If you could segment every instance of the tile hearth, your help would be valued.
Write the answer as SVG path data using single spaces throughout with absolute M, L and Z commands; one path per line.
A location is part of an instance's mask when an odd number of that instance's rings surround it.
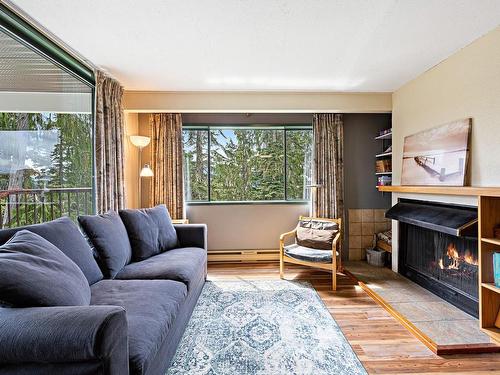
M 344 265 L 347 270 L 405 319 L 413 325 L 439 347 L 455 347 L 467 345 L 480 345 L 491 346 L 490 337 L 480 330 L 478 320 L 420 286 L 387 268 L 374 267 L 362 261 L 351 261 Z

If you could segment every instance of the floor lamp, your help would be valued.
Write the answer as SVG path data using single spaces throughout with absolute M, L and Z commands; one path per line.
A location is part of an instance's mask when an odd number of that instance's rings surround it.
M 139 148 L 139 165 L 138 190 L 138 204 L 139 208 L 142 207 L 142 191 L 141 177 L 153 177 L 153 172 L 148 164 L 144 164 L 142 167 L 142 152 L 143 148 L 150 144 L 150 137 L 137 135 L 131 135 L 130 138 L 131 143 L 135 146 Z

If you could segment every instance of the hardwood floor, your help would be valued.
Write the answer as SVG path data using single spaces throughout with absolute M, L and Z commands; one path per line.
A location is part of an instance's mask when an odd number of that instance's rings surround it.
M 367 370 L 371 374 L 500 374 L 500 354 L 437 356 L 432 352 L 401 325 L 358 286 L 353 279 L 346 276 L 339 275 L 337 292 L 330 291 L 331 279 L 328 273 L 294 265 L 286 265 L 286 279 L 308 280 L 315 288 Z M 279 279 L 279 263 L 230 264 L 212 263 L 208 266 L 208 280 L 239 279 Z

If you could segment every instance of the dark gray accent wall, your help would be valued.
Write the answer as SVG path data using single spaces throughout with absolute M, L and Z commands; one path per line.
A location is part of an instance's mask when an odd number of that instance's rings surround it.
M 386 208 L 390 207 L 391 199 L 391 194 L 383 194 L 377 191 L 376 186 L 377 177 L 375 175 L 375 155 L 382 152 L 382 141 L 373 139 L 378 135 L 379 130 L 386 129 L 391 127 L 391 114 L 344 114 L 344 168 L 345 190 L 344 202 L 346 209 L 353 208 Z
M 348 242 L 349 238 L 348 209 L 387 208 L 391 207 L 391 194 L 378 192 L 376 188 L 377 177 L 375 174 L 375 155 L 382 152 L 382 141 L 373 139 L 378 135 L 379 130 L 386 129 L 391 127 L 391 114 L 344 114 L 344 191 L 345 220 L 344 227 L 345 232 L 344 241 L 344 246 L 342 256 L 343 260 L 348 260 L 349 244 Z

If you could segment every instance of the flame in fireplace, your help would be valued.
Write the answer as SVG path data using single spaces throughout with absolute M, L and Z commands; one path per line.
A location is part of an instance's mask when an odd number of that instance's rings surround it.
M 464 257 L 464 261 L 469 264 L 474 265 L 478 265 L 478 261 L 475 259 L 474 258 L 472 253 L 468 250 L 466 250 Z
M 447 255 L 449 259 L 451 262 L 449 266 L 447 267 L 450 269 L 458 269 L 459 267 L 459 254 L 454 244 L 451 242 L 448 246 L 447 251 Z
M 443 258 L 439 259 L 438 265 L 440 269 L 454 269 L 458 270 L 461 262 L 467 263 L 471 265 L 478 265 L 478 261 L 474 257 L 470 250 L 466 250 L 464 255 L 462 256 L 459 255 L 458 251 L 453 243 L 450 243 L 447 248 L 446 255 L 448 259 L 447 266 L 445 266 Z

